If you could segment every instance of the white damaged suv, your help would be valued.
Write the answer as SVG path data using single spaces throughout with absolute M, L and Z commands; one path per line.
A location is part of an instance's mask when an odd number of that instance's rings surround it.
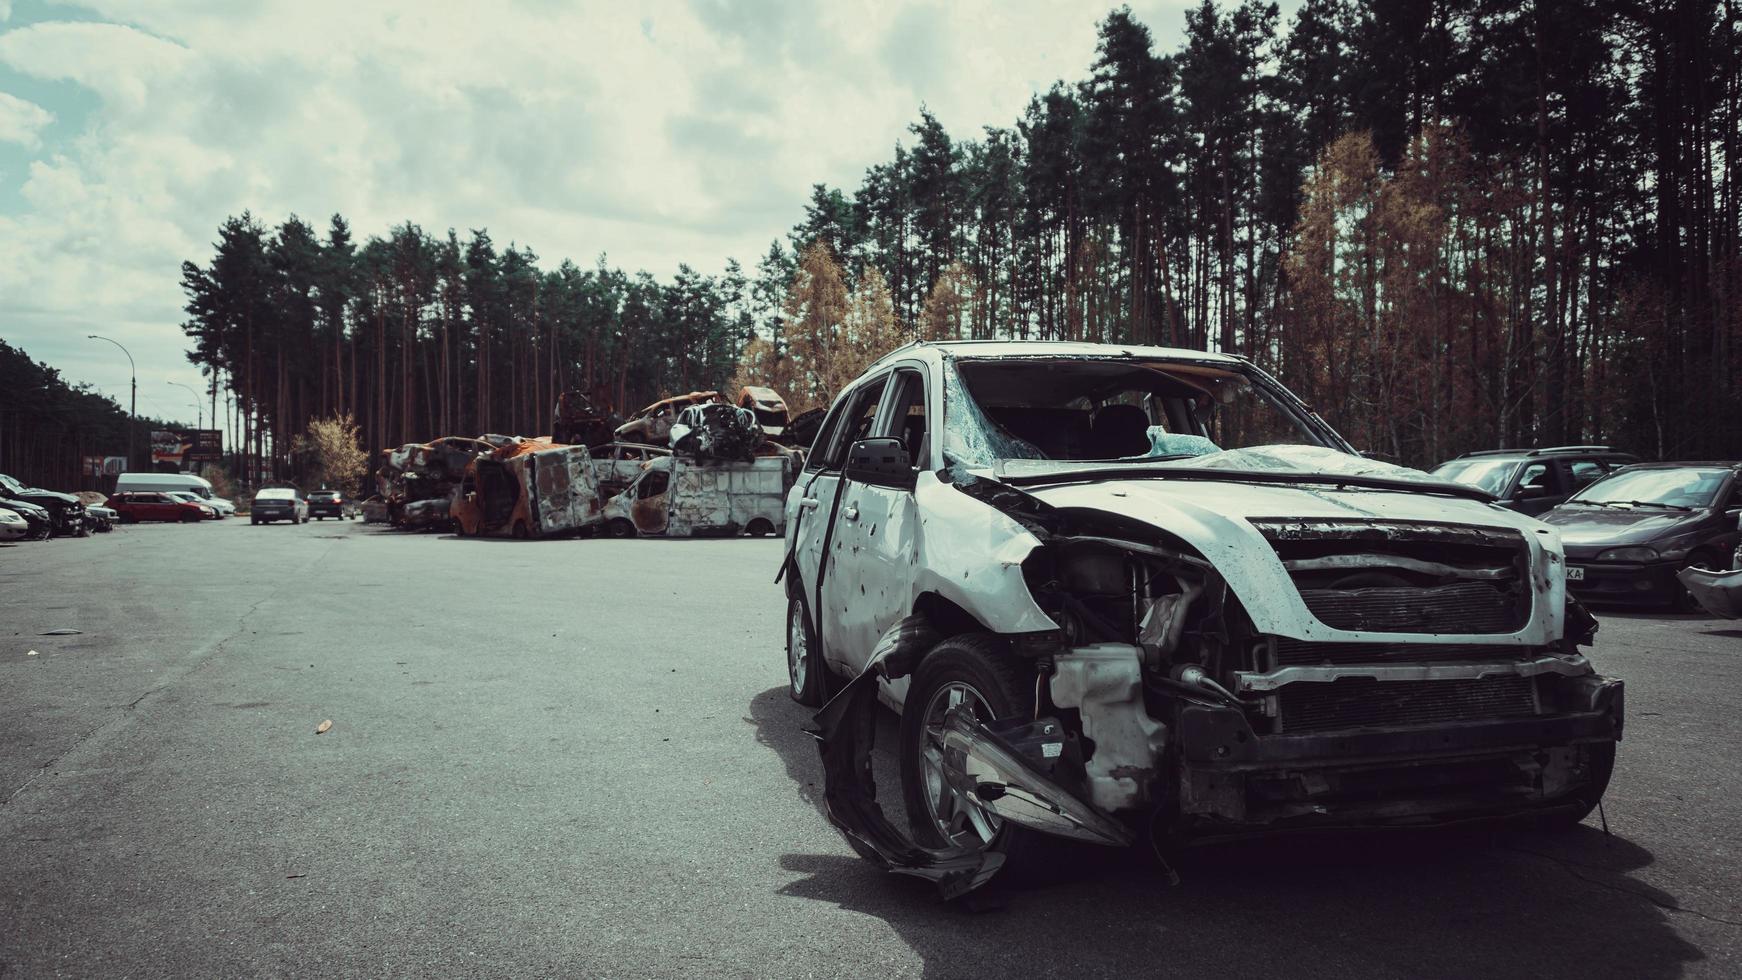
M 784 565 L 790 693 L 817 713 L 830 819 L 862 855 L 889 869 L 934 879 L 949 896 L 976 887 L 1050 835 L 1121 846 L 1147 833 L 1169 842 L 1311 827 L 1433 825 L 1488 817 L 1575 824 L 1597 804 L 1608 782 L 1623 721 L 1623 684 L 1598 675 L 1577 648 L 1591 642 L 1597 623 L 1566 594 L 1562 549 L 1554 529 L 1492 504 L 1482 491 L 1365 458 L 1281 385 L 1243 358 L 1193 351 L 1048 342 L 912 344 L 883 357 L 836 398 L 787 503 Z M 878 701 L 900 708 L 900 774 L 911 837 L 886 818 L 876 800 L 870 753 Z

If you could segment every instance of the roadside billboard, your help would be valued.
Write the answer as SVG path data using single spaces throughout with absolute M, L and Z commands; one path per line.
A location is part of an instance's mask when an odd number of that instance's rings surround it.
M 196 429 L 187 433 L 188 449 L 184 458 L 191 462 L 216 462 L 222 460 L 223 450 L 222 430 Z

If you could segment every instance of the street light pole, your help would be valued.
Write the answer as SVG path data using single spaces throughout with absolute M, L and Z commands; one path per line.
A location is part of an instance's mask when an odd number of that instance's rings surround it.
M 198 393 L 190 387 L 181 383 L 171 381 L 167 382 L 175 386 L 182 387 L 190 392 L 194 397 L 194 403 L 196 407 L 196 427 L 203 430 L 203 406 L 200 405 Z
M 129 466 L 134 465 L 135 461 L 134 447 L 135 443 L 135 436 L 134 431 L 137 427 L 137 382 L 136 367 L 130 353 L 123 345 L 109 338 L 98 335 L 87 335 L 87 339 L 93 339 L 104 340 L 120 348 L 127 357 L 130 365 L 131 389 L 130 416 L 128 432 L 128 454 Z

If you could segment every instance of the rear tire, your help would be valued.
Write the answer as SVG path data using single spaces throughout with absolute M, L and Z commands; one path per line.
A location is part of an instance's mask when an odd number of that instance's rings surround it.
M 606 528 L 607 536 L 614 538 L 628 538 L 635 536 L 636 530 L 632 522 L 623 518 L 614 518 L 607 523 Z
M 926 656 L 912 678 L 900 719 L 900 760 L 903 797 L 913 835 L 918 842 L 931 847 L 961 846 L 989 848 L 1003 853 L 1006 862 L 1001 874 L 1018 880 L 1038 878 L 1051 863 L 1045 853 L 1053 842 L 1038 834 L 979 813 L 978 819 L 957 808 L 957 818 L 965 823 L 953 835 L 944 830 L 952 815 L 942 813 L 948 792 L 941 784 L 942 773 L 927 763 L 928 750 L 936 750 L 935 728 L 928 732 L 928 721 L 937 722 L 942 718 L 931 718 L 934 700 L 959 694 L 964 701 L 974 697 L 990 716 L 981 720 L 1032 717 L 1034 709 L 1032 669 L 1010 656 L 1000 640 L 985 634 L 962 634 L 942 641 Z M 984 824 L 992 824 L 990 840 L 981 835 Z
M 756 518 L 749 522 L 745 529 L 745 533 L 749 536 L 760 537 L 774 533 L 774 527 L 771 522 L 763 518 Z

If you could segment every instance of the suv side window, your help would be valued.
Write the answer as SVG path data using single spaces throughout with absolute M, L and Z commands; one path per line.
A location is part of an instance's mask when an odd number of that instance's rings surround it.
M 888 374 L 857 387 L 846 397 L 839 400 L 831 411 L 818 435 L 808 469 L 825 470 L 839 470 L 844 463 L 847 450 L 852 443 L 869 435 L 876 410 L 888 380 Z
M 929 436 L 926 413 L 927 402 L 925 377 L 921 371 L 911 368 L 902 368 L 895 373 L 896 388 L 874 430 L 878 436 L 901 438 L 915 469 L 929 468 Z
M 1552 490 L 1554 485 L 1552 471 L 1549 465 L 1543 462 L 1534 462 L 1527 465 L 1519 475 L 1517 483 L 1518 491 L 1530 486 L 1541 486 Z
M 1569 464 L 1570 482 L 1569 490 L 1576 492 L 1593 482 L 1608 472 L 1607 466 L 1598 460 L 1573 460 Z

